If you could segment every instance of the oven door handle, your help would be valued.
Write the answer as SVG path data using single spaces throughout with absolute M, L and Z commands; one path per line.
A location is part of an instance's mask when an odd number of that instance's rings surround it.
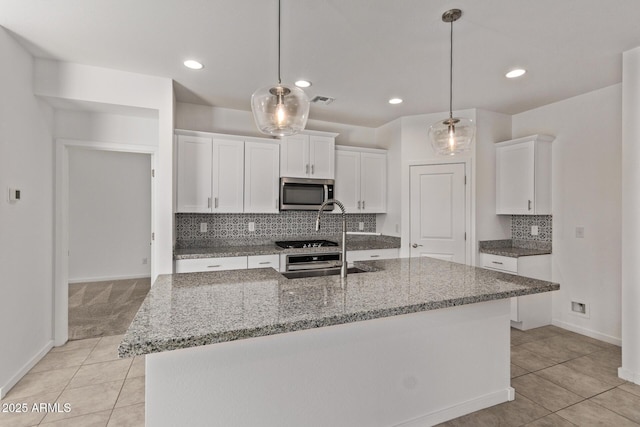
M 341 261 L 328 261 L 326 262 L 304 263 L 289 265 L 286 266 L 286 271 L 312 270 L 320 269 L 333 268 L 341 266 Z

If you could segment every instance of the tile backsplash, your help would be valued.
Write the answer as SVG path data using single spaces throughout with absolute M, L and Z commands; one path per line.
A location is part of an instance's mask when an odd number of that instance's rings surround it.
M 517 240 L 530 240 L 548 242 L 552 241 L 552 215 L 512 215 L 511 227 L 512 235 L 512 239 Z M 531 226 L 538 226 L 538 235 L 536 236 L 531 235 Z
M 225 240 L 240 240 L 255 239 L 262 240 L 274 238 L 295 240 L 297 236 L 307 236 L 315 234 L 316 211 L 287 211 L 276 214 L 176 214 L 176 247 L 194 246 L 201 242 Z M 364 232 L 376 232 L 376 214 L 347 214 L 347 230 L 357 232 L 360 221 L 364 223 Z M 321 234 L 326 235 L 339 234 L 342 230 L 342 214 L 324 213 L 322 217 Z M 200 232 L 200 223 L 207 223 L 207 232 Z M 249 222 L 255 223 L 255 231 L 249 231 Z

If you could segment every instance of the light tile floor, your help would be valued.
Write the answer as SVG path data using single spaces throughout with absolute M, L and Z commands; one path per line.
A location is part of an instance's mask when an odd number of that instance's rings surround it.
M 23 413 L 0 412 L 0 427 L 44 426 L 51 427 L 144 427 L 145 373 L 144 356 L 119 360 L 116 352 L 123 335 L 107 337 L 70 341 L 65 345 L 51 350 L 0 402 L 0 409 L 15 409 L 15 404 L 26 406 L 27 411 Z M 47 410 L 33 411 L 33 404 L 54 404 Z M 65 412 L 64 404 L 69 404 L 70 410 Z M 59 410 L 52 410 L 57 402 Z
M 460 426 L 478 427 L 513 426 L 544 427 L 597 426 L 640 426 L 640 386 L 620 380 L 617 375 L 617 369 L 621 364 L 621 352 L 619 347 L 551 326 L 525 331 L 511 329 L 511 382 L 516 391 L 516 400 L 469 414 L 442 424 L 447 427 Z
M 516 400 L 473 413 L 441 425 L 446 426 L 527 426 L 534 427 L 557 426 L 640 426 L 640 386 L 623 381 L 617 377 L 617 369 L 620 365 L 620 348 L 552 326 L 548 326 L 524 332 L 512 329 L 512 363 L 511 367 L 512 385 L 516 390 Z M 0 413 L 0 427 L 15 426 L 85 427 L 144 426 L 144 398 L 145 378 L 144 357 L 118 359 L 116 350 L 122 336 L 115 336 L 74 341 L 52 350 L 10 391 L 0 404 L 26 404 L 29 409 L 26 413 Z M 31 412 L 33 403 L 59 403 L 62 409 L 65 402 L 71 405 L 71 412 Z

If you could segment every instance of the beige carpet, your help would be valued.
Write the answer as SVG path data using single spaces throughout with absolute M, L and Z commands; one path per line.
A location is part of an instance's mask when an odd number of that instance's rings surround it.
M 124 334 L 134 317 L 150 288 L 150 278 L 140 279 L 79 283 L 69 284 L 69 340 L 75 340 L 98 337 Z

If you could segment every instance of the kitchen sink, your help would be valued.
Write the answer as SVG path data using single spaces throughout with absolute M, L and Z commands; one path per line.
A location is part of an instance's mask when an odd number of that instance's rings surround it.
M 293 279 L 315 277 L 329 276 L 336 275 L 340 275 L 340 267 L 336 268 L 320 269 L 315 270 L 293 271 L 286 272 L 280 273 L 284 276 L 289 279 Z M 357 267 L 350 267 L 346 270 L 348 275 L 358 273 L 367 272 L 371 272 L 371 270 L 367 270 L 361 269 Z

